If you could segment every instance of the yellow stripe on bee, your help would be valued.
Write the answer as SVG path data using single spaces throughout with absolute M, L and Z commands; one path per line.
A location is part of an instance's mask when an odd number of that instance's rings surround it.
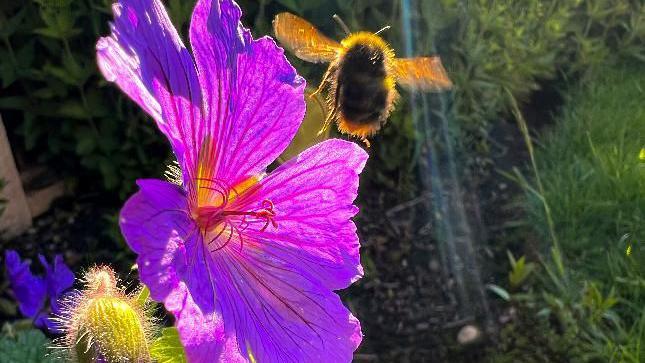
M 354 123 L 346 119 L 341 117 L 338 121 L 338 128 L 341 133 L 346 134 L 353 135 L 364 139 L 374 134 L 380 130 L 381 126 L 380 122 L 372 122 L 361 124 Z
M 386 76 L 383 82 L 383 84 L 385 88 L 390 90 L 394 88 L 395 88 L 396 82 L 394 77 L 387 75 L 389 76 Z
M 369 32 L 361 31 L 349 35 L 341 41 L 341 45 L 346 49 L 350 48 L 358 44 L 364 44 L 372 46 L 380 49 L 389 57 L 394 58 L 394 52 L 387 42 L 379 36 L 373 33 Z

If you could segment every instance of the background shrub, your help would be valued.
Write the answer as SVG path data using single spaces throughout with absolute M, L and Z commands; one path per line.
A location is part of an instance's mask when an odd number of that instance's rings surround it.
M 0 29 L 2 68 L 0 72 L 1 91 L 0 106 L 16 149 L 25 153 L 34 161 L 55 165 L 64 176 L 76 175 L 86 185 L 85 190 L 103 190 L 120 191 L 122 195 L 133 188 L 133 179 L 146 173 L 150 174 L 159 167 L 166 155 L 153 124 L 112 85 L 108 85 L 99 74 L 95 61 L 95 43 L 100 35 L 106 34 L 110 1 L 37 0 L 22 2 L 3 2 L 0 8 Z
M 643 1 L 619 0 L 528 0 L 524 1 L 502 0 L 477 0 L 466 3 L 461 11 L 454 13 L 460 20 L 459 35 L 453 44 L 450 59 L 451 75 L 456 85 L 455 99 L 458 120 L 473 135 L 485 138 L 490 124 L 509 114 L 512 106 L 505 91 L 509 91 L 516 100 L 524 101 L 545 82 L 554 79 L 572 79 L 593 71 L 597 66 L 606 66 L 616 59 L 627 56 L 645 60 L 645 6 Z M 454 9 L 457 2 L 453 0 L 441 0 L 445 9 Z

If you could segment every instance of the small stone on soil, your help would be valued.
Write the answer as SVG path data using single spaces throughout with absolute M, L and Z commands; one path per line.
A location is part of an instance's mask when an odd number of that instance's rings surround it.
M 476 326 L 472 325 L 467 325 L 462 327 L 459 332 L 457 336 L 457 340 L 460 345 L 469 345 L 478 341 L 481 336 L 481 332 Z

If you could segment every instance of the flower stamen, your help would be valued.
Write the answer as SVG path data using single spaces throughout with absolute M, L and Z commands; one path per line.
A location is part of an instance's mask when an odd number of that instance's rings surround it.
M 226 242 L 225 242 L 221 245 L 209 251 L 212 253 L 220 250 L 227 246 L 229 244 L 233 237 L 234 232 L 237 232 L 241 242 L 242 240 L 241 235 L 240 235 L 238 230 L 231 224 L 227 223 L 215 237 L 211 238 L 209 242 L 207 244 L 210 246 L 213 242 L 217 241 L 220 236 L 226 231 L 226 227 L 230 228 Z
M 274 210 L 275 207 L 272 201 L 268 199 L 264 199 L 262 203 L 262 208 L 256 211 L 234 211 L 224 210 L 221 215 L 224 216 L 244 216 L 242 223 L 248 226 L 248 222 L 246 220 L 246 216 L 252 216 L 265 221 L 265 225 L 260 229 L 261 232 L 265 231 L 270 223 L 274 228 L 278 228 L 277 222 L 275 220 L 276 213 Z
M 265 224 L 259 229 L 260 233 L 265 231 L 270 225 L 278 229 L 278 225 L 275 219 L 276 215 L 275 206 L 271 200 L 267 199 L 262 201 L 260 209 L 248 211 L 238 210 L 221 210 L 221 208 L 216 208 L 203 218 L 202 231 L 206 245 L 210 247 L 218 241 L 224 240 L 224 242 L 211 249 L 209 247 L 209 252 L 213 253 L 224 248 L 236 237 L 240 242 L 240 249 L 243 249 L 244 243 L 242 232 L 248 228 L 251 223 L 258 222 L 262 222 Z M 233 217 L 243 217 L 236 221 Z

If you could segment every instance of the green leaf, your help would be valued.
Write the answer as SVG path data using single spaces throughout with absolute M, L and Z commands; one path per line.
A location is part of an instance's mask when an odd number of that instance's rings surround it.
M 0 340 L 0 361 L 5 362 L 34 363 L 45 363 L 62 362 L 64 361 L 49 355 L 48 347 L 51 343 L 40 330 L 30 329 L 28 330 L 19 331 L 15 334 L 3 336 Z
M 113 107 L 110 107 L 106 102 L 105 95 L 101 93 L 94 89 L 89 89 L 86 94 L 87 100 L 87 107 L 93 117 L 105 117 L 110 116 L 111 118 L 105 122 L 108 122 L 113 128 L 118 127 L 115 122 L 114 115 Z M 121 140 L 116 139 L 112 138 L 120 145 L 121 144 Z M 86 78 L 83 82 L 84 82 L 88 79 Z
M 530 262 L 527 263 L 524 255 L 517 260 L 513 257 L 511 253 L 507 251 L 510 262 L 512 267 L 509 273 L 509 283 L 512 288 L 516 288 L 520 286 L 528 277 L 532 273 L 535 268 L 535 264 Z
M 3 23 L 0 27 L 0 37 L 8 37 L 17 31 L 19 26 L 24 18 L 27 11 L 27 7 L 23 7 L 19 12 L 11 16 L 7 19 L 3 19 Z
M 64 8 L 69 6 L 72 2 L 72 0 L 36 0 L 34 1 L 40 5 L 40 6 L 50 8 Z
M 2 88 L 7 88 L 17 79 L 18 75 L 14 66 L 10 62 L 4 61 L 0 66 L 0 80 L 2 80 Z M 7 59 L 4 56 L 3 59 Z
M 34 114 L 29 112 L 25 112 L 23 120 L 23 133 L 25 136 L 25 146 L 27 150 L 31 150 L 35 147 L 38 140 L 43 131 L 43 128 L 39 128 L 37 124 L 37 120 Z
M 28 99 L 25 97 L 13 96 L 15 97 L 6 97 L 0 98 L 0 109 L 17 109 L 19 110 L 27 108 L 29 105 Z
M 514 269 L 516 265 L 516 260 L 510 251 L 507 250 L 507 255 L 511 265 L 512 269 Z
M 49 28 L 39 28 L 34 30 L 35 33 L 41 35 L 52 38 L 57 39 L 62 39 L 63 37 L 59 31 L 57 29 L 47 27 Z
M 9 300 L 4 298 L 0 298 L 0 312 L 4 315 L 11 316 L 16 314 L 17 312 L 16 304 L 13 302 Z M 2 212 L 2 207 L 4 200 L 0 200 L 0 217 Z M 0 180 L 0 193 L 2 190 L 3 185 L 3 181 L 1 178 Z
M 49 87 L 44 87 L 42 88 L 41 88 L 31 92 L 31 96 L 38 98 L 45 99 L 51 99 L 57 96 L 56 91 Z
M 51 64 L 47 64 L 43 67 L 43 71 L 59 79 L 65 83 L 65 84 L 73 86 L 77 85 L 77 80 L 72 73 L 70 74 L 68 69 L 61 67 L 55 66 Z
M 150 349 L 151 356 L 157 363 L 183 363 L 187 362 L 184 349 L 179 339 L 179 335 L 177 329 L 173 327 L 162 329 L 162 335 L 153 342 Z
M 150 291 L 148 287 L 147 286 L 143 286 L 143 287 L 139 292 L 136 297 L 136 301 L 140 306 L 144 307 L 146 304 L 148 300 L 150 295 Z
M 92 68 L 79 64 L 73 56 L 64 53 L 62 60 L 62 64 L 67 73 L 75 85 L 80 85 L 84 84 L 91 75 L 93 70 Z
M 89 128 L 85 127 L 78 130 L 76 134 L 77 143 L 76 144 L 76 153 L 79 155 L 87 155 L 91 153 L 95 149 L 97 144 L 96 139 L 93 132 Z
M 491 284 L 487 284 L 486 287 L 488 289 L 507 302 L 511 300 L 511 297 L 508 291 L 507 291 L 503 288 L 497 285 Z
M 21 69 L 26 69 L 30 67 L 35 58 L 35 40 L 31 40 L 22 44 L 21 47 L 16 50 L 15 59 L 16 57 L 17 66 Z
M 541 317 L 548 317 L 551 313 L 551 309 L 547 307 L 546 307 L 544 308 L 543 308 L 537 312 L 536 316 Z
M 88 114 L 83 106 L 79 100 L 69 99 L 60 105 L 56 111 L 56 115 L 62 117 L 76 119 L 86 119 L 88 116 Z

